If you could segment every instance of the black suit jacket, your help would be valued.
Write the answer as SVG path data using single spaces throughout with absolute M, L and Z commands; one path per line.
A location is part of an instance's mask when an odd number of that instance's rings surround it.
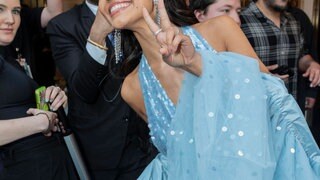
M 137 127 L 142 123 L 146 128 L 146 125 L 122 99 L 120 93 L 113 102 L 107 102 L 106 99 L 112 99 L 120 89 L 123 79 L 108 78 L 103 80 L 108 71 L 108 67 L 97 63 L 88 53 L 86 49 L 87 38 L 95 17 L 86 4 L 84 3 L 64 13 L 51 20 L 47 28 L 47 33 L 49 34 L 54 58 L 57 66 L 66 80 L 68 85 L 69 107 L 68 114 L 70 118 L 70 125 L 73 129 L 83 151 L 85 158 L 89 164 L 89 169 L 98 170 L 115 168 L 119 162 L 127 142 L 128 136 L 135 135 L 139 131 L 142 136 L 147 135 L 148 132 Z M 133 158 L 138 159 L 141 155 L 133 153 Z M 112 50 L 112 46 L 108 45 L 109 49 Z

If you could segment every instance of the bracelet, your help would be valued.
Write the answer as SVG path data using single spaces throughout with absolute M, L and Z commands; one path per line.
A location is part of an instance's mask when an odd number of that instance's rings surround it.
M 90 39 L 90 37 L 88 37 L 87 41 L 91 44 L 103 50 L 107 51 L 108 49 L 105 45 L 103 46 L 97 43 Z
M 45 134 L 46 134 L 50 132 L 51 130 L 50 129 L 50 125 L 51 121 L 49 117 L 49 115 L 47 115 L 47 114 L 43 112 L 40 112 L 36 114 L 36 116 L 41 115 L 45 115 L 47 117 L 48 121 L 48 128 L 44 131 L 41 132 Z

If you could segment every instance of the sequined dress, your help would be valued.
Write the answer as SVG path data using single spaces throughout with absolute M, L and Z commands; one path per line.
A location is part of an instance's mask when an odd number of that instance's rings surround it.
M 260 72 L 257 61 L 249 57 L 230 52 L 216 52 L 192 27 L 184 27 L 182 32 L 190 36 L 197 51 L 201 54 L 203 62 L 203 72 L 201 77 L 196 77 L 188 73 L 184 74 L 184 80 L 180 94 L 178 104 L 174 106 L 143 56 L 140 63 L 139 72 L 140 83 L 142 88 L 152 141 L 160 153 L 147 167 L 138 179 L 151 180 L 205 180 L 209 179 L 220 180 L 229 180 L 240 179 L 253 180 L 320 179 L 320 151 L 313 138 L 301 111 L 292 96 L 288 92 L 280 79 Z

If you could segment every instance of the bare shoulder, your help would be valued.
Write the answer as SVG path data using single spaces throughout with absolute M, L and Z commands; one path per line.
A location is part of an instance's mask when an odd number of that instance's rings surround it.
M 228 39 L 232 38 L 236 36 L 241 36 L 244 34 L 243 33 L 239 26 L 233 19 L 228 16 L 219 16 L 214 18 L 213 18 L 201 23 L 199 23 L 193 26 L 207 41 L 215 50 L 220 51 L 224 51 L 228 50 L 228 42 L 227 44 Z
M 213 18 L 210 19 L 204 22 L 196 24 L 194 27 L 202 34 L 202 33 L 204 34 L 208 33 L 212 34 L 212 32 L 218 33 L 219 34 L 224 32 L 224 30 L 231 29 L 235 27 L 235 26 L 239 28 L 238 26 L 233 19 L 228 16 L 223 15 L 225 16 L 220 16 Z

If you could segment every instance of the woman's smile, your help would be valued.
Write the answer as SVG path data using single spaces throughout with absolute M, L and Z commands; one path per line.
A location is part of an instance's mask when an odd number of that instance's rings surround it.
M 127 8 L 127 7 L 131 5 L 131 1 L 121 1 L 123 2 L 119 2 L 111 3 L 109 7 L 109 12 L 111 17 Z

